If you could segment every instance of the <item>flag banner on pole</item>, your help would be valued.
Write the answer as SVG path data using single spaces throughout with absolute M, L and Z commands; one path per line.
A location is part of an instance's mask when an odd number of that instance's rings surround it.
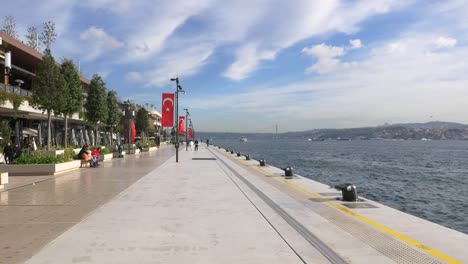
M 173 127 L 174 125 L 174 94 L 172 93 L 163 93 L 162 96 L 162 113 L 161 126 L 164 127 Z
M 135 142 L 136 134 L 136 130 L 135 123 L 132 119 L 131 124 L 131 141 L 129 142 L 133 143 Z
M 187 137 L 191 139 L 193 138 L 192 128 L 188 128 L 187 133 Z
M 185 116 L 179 116 L 179 134 L 184 134 L 185 128 L 184 126 Z

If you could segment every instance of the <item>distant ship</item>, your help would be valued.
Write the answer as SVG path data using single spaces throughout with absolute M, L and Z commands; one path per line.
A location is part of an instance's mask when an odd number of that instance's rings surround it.
M 247 138 L 245 137 L 241 137 L 240 140 L 240 142 L 247 142 Z
M 324 141 L 324 139 L 322 138 L 308 138 L 308 141 Z

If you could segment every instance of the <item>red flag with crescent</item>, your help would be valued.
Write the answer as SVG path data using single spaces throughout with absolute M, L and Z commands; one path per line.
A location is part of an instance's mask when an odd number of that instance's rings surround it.
M 179 134 L 184 134 L 185 129 L 184 125 L 185 117 L 183 116 L 179 116 Z
M 187 135 L 188 133 L 187 137 L 191 139 L 193 138 L 192 128 L 188 128 Z
M 164 127 L 173 127 L 174 125 L 174 94 L 172 93 L 163 93 L 162 96 L 162 113 L 161 126 Z
M 131 122 L 131 143 L 134 143 L 135 142 L 136 134 L 136 129 L 135 124 L 132 120 Z

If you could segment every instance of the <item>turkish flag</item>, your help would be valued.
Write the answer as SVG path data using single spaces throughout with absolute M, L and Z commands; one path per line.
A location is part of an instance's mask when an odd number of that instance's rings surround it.
M 179 134 L 184 134 L 184 129 L 185 131 L 184 125 L 185 117 L 183 116 L 179 116 Z
M 174 94 L 172 93 L 163 93 L 162 96 L 162 118 L 161 123 L 162 127 L 173 127 L 174 125 Z
M 187 137 L 191 139 L 193 138 L 193 135 L 192 128 L 188 128 L 187 135 L 188 133 Z
M 136 129 L 135 124 L 132 120 L 131 122 L 131 143 L 134 143 L 135 142 L 136 134 Z

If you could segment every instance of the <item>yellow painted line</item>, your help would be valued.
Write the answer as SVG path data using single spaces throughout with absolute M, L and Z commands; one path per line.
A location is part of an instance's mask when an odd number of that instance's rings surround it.
M 317 198 L 324 202 L 330 206 L 339 210 L 345 213 L 354 217 L 359 220 L 380 230 L 381 231 L 390 235 L 393 237 L 422 250 L 427 253 L 447 263 L 454 264 L 461 264 L 464 263 L 451 257 L 443 253 L 421 243 L 407 236 L 363 216 L 343 206 L 328 200 L 322 196 L 306 189 L 287 180 L 277 177 L 273 177 L 273 178 L 290 186 L 298 190 L 315 198 Z M 274 176 L 273 174 L 263 169 L 257 167 L 253 167 L 267 176 Z

